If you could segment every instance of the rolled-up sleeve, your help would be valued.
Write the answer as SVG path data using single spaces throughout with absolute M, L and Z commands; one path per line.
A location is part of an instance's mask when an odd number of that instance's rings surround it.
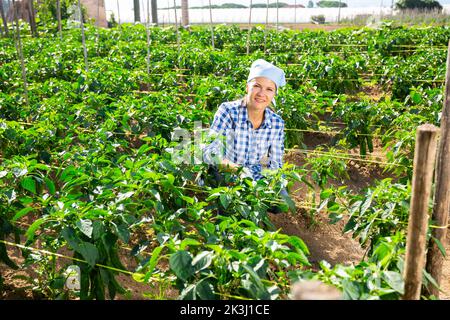
M 284 129 L 284 124 L 282 124 L 281 127 L 277 133 L 269 150 L 268 157 L 269 159 L 268 168 L 274 170 L 281 168 L 283 164 L 284 146 L 284 140 L 285 136 Z
M 207 164 L 216 165 L 221 163 L 225 153 L 224 141 L 226 137 L 227 130 L 230 130 L 232 127 L 232 119 L 226 107 L 226 103 L 222 103 L 219 107 L 214 117 L 214 119 L 209 131 L 208 140 L 213 140 L 211 143 L 207 144 L 203 151 L 203 159 Z

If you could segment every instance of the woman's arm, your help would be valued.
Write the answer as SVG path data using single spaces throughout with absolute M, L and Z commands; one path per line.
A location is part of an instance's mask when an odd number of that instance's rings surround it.
M 274 170 L 281 168 L 283 164 L 284 146 L 285 133 L 284 132 L 284 124 L 283 124 L 280 129 L 272 143 L 269 150 L 268 156 L 269 160 L 268 164 L 268 168 Z
M 208 164 L 217 166 L 222 164 L 224 165 L 231 164 L 231 162 L 224 158 L 225 150 L 225 146 L 223 140 L 225 140 L 227 131 L 232 129 L 232 119 L 229 113 L 226 108 L 226 104 L 224 103 L 219 106 L 214 118 L 213 122 L 210 128 L 209 137 L 215 139 L 203 149 L 203 160 Z

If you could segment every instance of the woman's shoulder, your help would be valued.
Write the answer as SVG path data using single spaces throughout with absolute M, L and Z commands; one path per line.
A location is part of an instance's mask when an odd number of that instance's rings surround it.
M 268 108 L 267 110 L 268 110 L 270 117 L 272 125 L 274 125 L 277 127 L 284 127 L 284 123 L 285 123 L 281 116 L 272 110 L 273 109 Z
M 232 114 L 238 113 L 239 112 L 239 108 L 242 107 L 242 100 L 237 100 L 233 101 L 230 101 L 224 102 L 219 106 L 219 110 L 223 111 L 221 112 L 226 112 Z

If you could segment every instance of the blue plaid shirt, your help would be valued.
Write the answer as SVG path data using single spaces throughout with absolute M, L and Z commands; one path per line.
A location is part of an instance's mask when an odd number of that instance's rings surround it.
M 211 164 L 219 164 L 225 158 L 234 163 L 249 169 L 254 181 L 263 178 L 261 172 L 264 166 L 273 170 L 281 168 L 283 159 L 284 147 L 284 122 L 281 117 L 274 112 L 269 108 L 265 108 L 264 121 L 258 129 L 254 130 L 251 122 L 248 118 L 248 112 L 243 100 L 222 103 L 215 114 L 213 122 L 210 128 L 210 134 L 216 135 L 215 140 L 203 149 L 203 158 L 206 163 Z

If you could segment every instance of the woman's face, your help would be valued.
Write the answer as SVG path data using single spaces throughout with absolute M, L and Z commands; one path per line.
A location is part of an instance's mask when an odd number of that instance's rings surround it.
M 257 110 L 263 110 L 269 106 L 276 93 L 276 87 L 275 83 L 267 78 L 263 77 L 257 77 L 247 83 L 247 89 L 246 87 L 247 95 L 247 102 L 249 106 Z

